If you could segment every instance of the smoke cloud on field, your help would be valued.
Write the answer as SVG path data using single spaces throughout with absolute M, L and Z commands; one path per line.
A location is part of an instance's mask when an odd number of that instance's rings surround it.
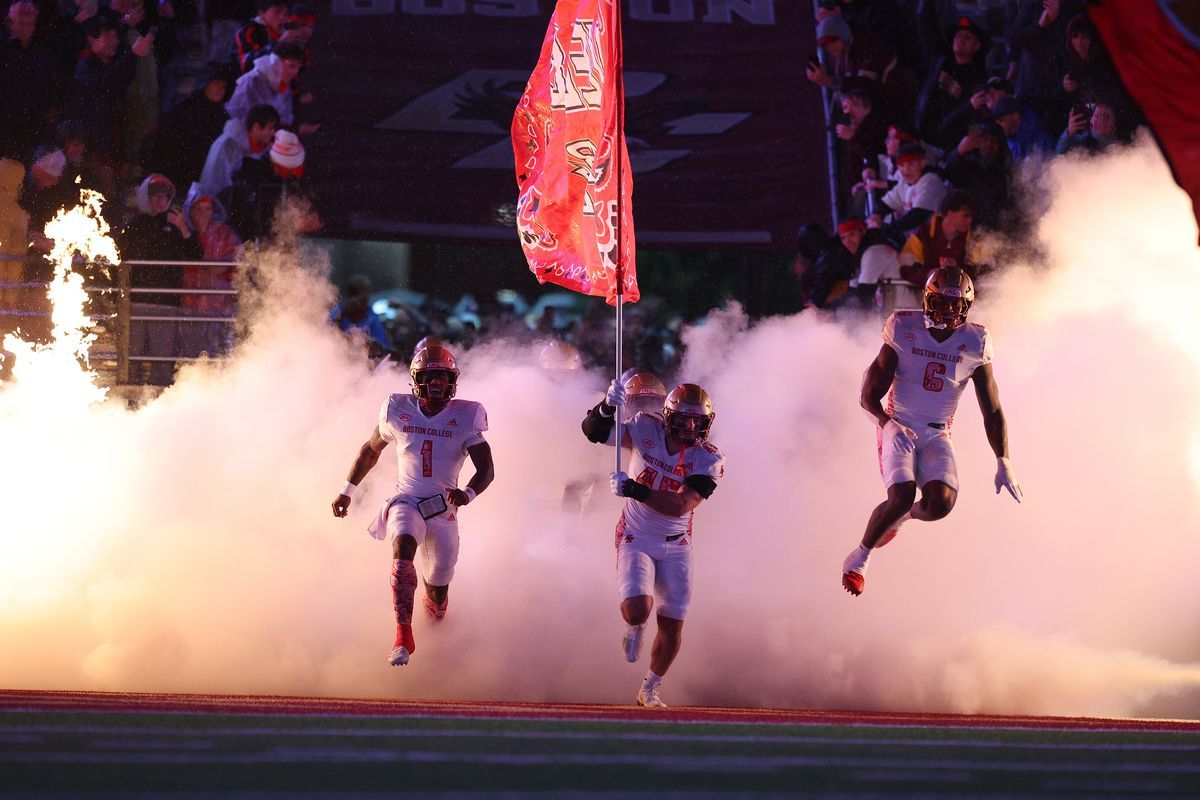
M 1044 207 L 1033 256 L 984 281 L 972 317 L 994 333 L 998 379 L 1024 504 L 993 492 L 994 464 L 973 395 L 964 395 L 954 427 L 962 492 L 953 514 L 937 523 L 913 523 L 873 559 L 864 596 L 854 599 L 840 589 L 840 565 L 882 494 L 872 423 L 856 405 L 861 374 L 880 346 L 878 318 L 804 315 L 750 322 L 733 306 L 686 333 L 687 358 L 675 379 L 702 383 L 714 397 L 718 417 L 712 436 L 728 458 L 725 480 L 697 513 L 695 592 L 682 651 L 662 690 L 668 704 L 1054 714 L 1200 717 L 1200 585 L 1191 578 L 1200 557 L 1200 320 L 1200 259 L 1190 207 L 1152 144 L 1144 142 L 1103 160 L 1057 159 L 1043 177 Z M 41 414 L 18 400 L 21 385 L 0 388 L 0 642 L 0 685 L 11 688 L 252 693 L 450 699 L 630 703 L 648 664 L 623 661 L 611 535 L 621 502 L 607 492 L 613 451 L 587 443 L 577 425 L 609 379 L 598 372 L 553 376 L 538 368 L 538 347 L 489 342 L 461 354 L 460 396 L 483 402 L 489 413 L 497 479 L 461 516 L 462 549 L 447 619 L 433 624 L 418 607 L 413 663 L 398 669 L 385 663 L 393 636 L 388 547 L 364 532 L 395 476 L 394 449 L 388 449 L 342 520 L 329 507 L 388 393 L 409 391 L 406 368 L 370 369 L 359 346 L 325 323 L 333 294 L 321 256 L 293 242 L 262 257 L 244 336 L 233 358 L 186 367 L 173 387 L 135 411 L 114 400 Z M 567 483 L 590 485 L 582 512 L 562 510 Z

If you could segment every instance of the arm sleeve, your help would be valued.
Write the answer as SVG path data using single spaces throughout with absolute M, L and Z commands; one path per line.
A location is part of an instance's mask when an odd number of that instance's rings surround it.
M 683 482 L 683 485 L 697 492 L 702 498 L 707 499 L 712 495 L 717 485 L 716 480 L 709 475 L 701 474 L 694 474 L 686 477 Z
M 590 408 L 581 424 L 581 428 L 587 439 L 594 443 L 606 443 L 611 438 L 616 418 L 601 414 L 600 408 L 603 403 L 599 403 L 591 409 Z

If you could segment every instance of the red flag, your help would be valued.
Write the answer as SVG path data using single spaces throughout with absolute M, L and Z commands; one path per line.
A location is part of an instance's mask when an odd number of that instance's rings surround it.
M 618 264 L 620 258 L 623 276 L 623 300 L 638 301 L 631 197 L 632 180 L 622 123 L 624 116 L 619 0 L 558 0 L 536 65 L 514 115 L 512 135 L 519 191 L 517 225 L 521 243 L 530 268 L 540 283 L 550 282 L 616 303 Z
M 1200 51 L 1194 43 L 1192 30 L 1181 28 L 1182 20 L 1168 18 L 1158 3 L 1141 0 L 1106 0 L 1090 9 L 1090 16 L 1109 51 L 1125 88 L 1144 114 L 1160 144 L 1177 182 L 1190 196 L 1198 223 L 1200 223 L 1200 103 L 1186 100 L 1200 83 Z

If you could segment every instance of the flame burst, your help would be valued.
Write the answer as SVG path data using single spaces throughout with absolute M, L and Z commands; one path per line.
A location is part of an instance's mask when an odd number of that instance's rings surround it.
M 52 342 L 46 345 L 29 343 L 14 335 L 5 336 L 4 347 L 16 356 L 13 374 L 20 388 L 16 395 L 22 407 L 29 409 L 53 410 L 64 404 L 86 407 L 103 400 L 108 391 L 98 386 L 88 360 L 89 348 L 97 336 L 90 331 L 92 320 L 83 310 L 88 299 L 82 275 L 73 269 L 77 254 L 89 262 L 102 258 L 115 265 L 119 258 L 115 244 L 109 234 L 109 226 L 101 214 L 102 194 L 84 189 L 80 205 L 71 209 L 63 209 L 46 225 L 45 234 L 56 243 L 49 256 L 55 265 L 54 276 L 47 290 L 52 303 Z

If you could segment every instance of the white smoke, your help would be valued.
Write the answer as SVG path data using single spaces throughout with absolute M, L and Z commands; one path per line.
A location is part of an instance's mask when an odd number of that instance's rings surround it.
M 1044 262 L 1010 264 L 983 287 L 972 318 L 989 326 L 1023 504 L 993 493 L 994 463 L 971 392 L 964 395 L 954 427 L 962 492 L 953 514 L 938 523 L 912 523 L 872 561 L 865 595 L 853 599 L 840 589 L 840 565 L 882 495 L 872 425 L 856 405 L 861 374 L 880 346 L 877 318 L 834 319 L 809 313 L 751 324 L 733 307 L 687 333 L 688 355 L 677 379 L 701 382 L 716 399 L 714 439 L 728 457 L 725 481 L 697 513 L 695 593 L 682 651 L 662 690 L 668 703 L 1013 713 L 1200 716 L 1200 586 L 1190 577 L 1200 557 L 1200 314 L 1200 258 L 1190 206 L 1150 143 L 1101 159 L 1054 161 L 1047 175 L 1048 207 L 1038 229 Z M 394 449 L 388 449 L 344 520 L 334 519 L 329 507 L 386 394 L 408 389 L 403 368 L 371 372 L 357 347 L 323 322 L 333 295 L 315 255 L 290 248 L 263 260 L 263 300 L 235 357 L 188 368 L 164 395 L 134 411 L 114 401 L 64 417 L 0 411 L 0 505 L 0 685 L 15 688 L 223 692 L 629 703 L 648 664 L 627 665 L 621 655 L 612 534 L 620 503 L 606 490 L 612 452 L 584 441 L 577 424 L 608 378 L 594 373 L 556 382 L 537 368 L 537 350 L 490 342 L 462 355 L 460 395 L 486 404 L 498 477 L 461 516 L 462 551 L 447 619 L 434 625 L 417 610 L 417 650 L 407 668 L 386 665 L 393 634 L 388 547 L 364 533 L 394 475 Z M 561 511 L 564 485 L 596 480 L 583 513 Z

